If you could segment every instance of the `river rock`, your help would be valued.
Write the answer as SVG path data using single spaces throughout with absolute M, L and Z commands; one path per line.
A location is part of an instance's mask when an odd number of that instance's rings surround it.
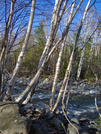
M 63 122 L 57 118 L 53 117 L 55 118 L 52 118 L 50 121 L 49 119 L 49 124 L 53 126 L 53 128 L 55 128 L 57 130 L 61 131 L 61 133 L 64 133 Z
M 49 79 L 51 78 L 46 78 L 46 79 L 38 84 L 38 88 L 47 90 L 51 90 L 52 85 L 53 81 L 51 80 Z
M 32 124 L 31 131 L 30 130 L 29 134 L 50 134 L 55 131 L 55 130 L 48 125 L 45 121 L 39 119 L 37 120 L 32 120 Z
M 79 134 L 91 134 L 87 131 L 85 130 L 87 129 L 83 129 L 80 125 L 73 122 L 69 123 L 68 126 L 69 134 L 78 134 L 79 131 Z
M 29 118 L 22 116 L 21 112 L 22 114 L 23 112 L 20 107 L 17 103 L 10 101 L 6 101 L 8 102 L 0 102 L 0 129 L 1 133 L 6 134 L 15 134 L 13 133 L 22 134 L 27 134 L 30 130 L 31 126 L 31 122 L 30 118 Z
M 90 120 L 86 118 L 80 118 L 80 124 L 83 125 L 88 125 L 90 122 Z

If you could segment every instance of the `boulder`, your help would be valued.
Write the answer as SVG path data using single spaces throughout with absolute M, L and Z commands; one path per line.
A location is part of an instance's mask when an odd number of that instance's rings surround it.
M 75 123 L 76 122 L 72 122 L 68 124 L 68 126 L 69 134 L 78 134 L 78 132 L 81 134 L 89 134 L 89 132 L 85 129 L 83 129 L 80 125 Z
M 6 102 L 0 102 L 0 129 L 1 133 L 6 134 L 16 134 L 14 133 L 21 134 L 27 134 L 30 130 L 31 126 L 31 122 L 30 118 L 24 117 L 22 114 L 23 112 L 20 106 L 16 103 L 12 101 L 8 101 Z
M 49 120 L 49 124 L 53 126 L 53 128 L 56 128 L 54 129 L 61 131 L 59 130 L 64 131 L 63 124 L 63 122 L 57 118 L 53 117 L 55 118 L 51 118 L 53 119 Z
M 55 131 L 55 130 L 50 127 L 45 121 L 39 119 L 37 120 L 32 120 L 32 124 L 31 131 L 30 130 L 29 134 L 50 134 Z

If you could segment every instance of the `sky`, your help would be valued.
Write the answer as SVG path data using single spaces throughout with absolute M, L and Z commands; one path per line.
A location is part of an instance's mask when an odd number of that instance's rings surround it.
M 39 23 L 37 22 L 44 18 L 45 20 L 44 14 L 46 17 L 46 18 L 49 22 L 50 23 L 52 13 L 54 6 L 55 0 L 37 0 L 36 5 L 37 8 L 36 9 L 35 17 L 34 18 L 34 23 L 35 23 L 37 24 L 33 26 L 35 26 Z M 96 2 L 95 6 L 92 7 L 95 8 L 98 14 L 101 15 L 101 0 L 96 0 Z M 80 8 L 80 9 L 81 11 L 79 11 L 78 12 L 76 16 L 77 19 L 80 19 L 80 12 L 82 13 L 82 12 L 88 1 L 89 0 L 84 0 Z M 73 0 L 69 0 L 67 6 L 68 7 L 72 1 Z M 77 7 L 77 3 L 81 0 L 76 0 L 77 2 L 76 1 L 76 5 Z M 91 0 L 91 5 L 94 1 L 95 0 Z
M 40 21 L 43 19 L 45 22 L 45 24 L 43 25 L 47 26 L 48 30 L 49 33 L 49 28 L 51 20 L 52 13 L 54 6 L 55 0 L 36 0 L 36 5 L 35 14 L 33 22 L 33 29 L 34 29 L 38 26 Z M 16 20 L 15 24 L 16 22 L 16 24 L 22 23 L 23 27 L 22 26 L 22 30 L 25 25 L 27 29 L 27 24 L 29 19 L 30 11 L 31 3 L 29 6 L 24 9 L 23 8 L 22 15 L 26 13 L 26 16 L 24 17 L 19 18 L 19 20 Z M 76 25 L 76 22 L 77 24 L 79 20 L 80 22 L 80 17 L 82 17 L 82 13 L 84 8 L 86 5 L 88 1 L 89 0 L 84 0 L 81 7 L 80 8 L 80 12 L 79 10 L 74 20 Z M 100 14 L 101 16 L 101 0 L 96 0 L 96 3 L 94 7 L 96 10 L 99 16 Z M 23 2 L 21 5 L 20 2 L 21 1 L 23 0 L 17 0 L 17 1 L 19 5 L 20 6 L 15 7 L 17 8 L 21 7 L 24 3 L 25 1 L 26 3 L 30 1 L 30 0 L 23 1 Z M 0 13 L 0 18 L 1 20 L 2 13 L 7 9 L 8 5 L 8 4 L 7 2 L 6 8 L 1 8 Z M 5 25 L 4 20 L 2 21 L 4 22 L 0 21 L 0 32 L 2 28 L 6 26 Z M 67 7 L 69 6 L 72 1 L 73 0 L 69 0 Z M 2 0 L 0 0 L 0 7 L 2 4 Z M 75 0 L 77 1 L 76 4 L 77 6 L 77 3 L 81 0 Z M 91 5 L 94 1 L 95 0 L 91 0 Z M 18 13 L 19 15 L 19 12 L 14 16 L 15 18 Z M 8 2 L 12 1 L 10 0 L 6 1 Z M 17 25 L 16 25 L 15 29 L 17 29 Z

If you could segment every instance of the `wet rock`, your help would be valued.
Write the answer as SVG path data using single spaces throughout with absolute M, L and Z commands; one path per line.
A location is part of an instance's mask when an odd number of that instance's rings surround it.
M 0 102 L 0 129 L 1 133 L 6 134 L 14 134 L 12 133 L 22 134 L 20 133 L 24 134 L 28 133 L 30 130 L 31 125 L 31 121 L 30 118 L 27 118 L 21 115 L 21 112 L 23 112 L 20 107 L 17 103 L 10 101 L 6 101 L 8 102 Z

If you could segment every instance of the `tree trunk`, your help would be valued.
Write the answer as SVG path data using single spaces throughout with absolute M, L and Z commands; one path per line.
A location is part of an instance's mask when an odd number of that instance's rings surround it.
M 60 72 L 61 60 L 64 48 L 66 39 L 66 37 L 65 37 L 61 46 L 61 47 L 58 59 L 57 61 L 55 74 L 52 88 L 50 102 L 50 110 L 51 110 L 54 104 L 54 100 L 56 87 L 57 86 L 58 78 Z
M 22 103 L 25 104 L 31 99 L 31 98 L 35 90 L 35 88 L 37 84 L 36 83 L 38 83 L 40 76 L 43 70 L 45 65 L 54 51 L 54 50 L 57 46 L 64 38 L 67 33 L 68 33 L 69 27 L 78 10 L 83 0 L 81 0 L 78 5 L 74 13 L 71 18 L 70 20 L 69 18 L 69 21 L 62 34 L 62 35 L 55 45 L 54 44 L 53 49 L 52 47 L 49 53 L 49 46 L 45 47 L 46 49 L 43 50 L 47 52 L 43 53 L 45 54 L 45 57 L 42 63 L 41 65 L 40 63 L 40 67 L 39 67 L 37 72 L 35 76 L 34 75 L 34 79 L 33 77 L 30 83 L 27 87 L 22 93 L 16 100 L 16 102 L 18 102 L 22 101 L 24 96 L 26 96 L 27 93 L 31 90 L 31 91 L 28 96 L 28 98 L 26 98 L 26 100 Z M 51 43 L 49 41 L 49 40 L 47 42 Z M 31 89 L 32 87 L 32 91 Z M 37 79 L 37 82 L 36 81 Z
M 59 0 L 56 0 L 55 3 L 55 4 L 52 17 L 50 29 L 49 36 L 47 40 L 47 42 L 41 57 L 40 60 L 38 67 L 38 70 L 40 68 L 45 58 L 46 54 L 46 51 L 48 54 L 50 50 L 50 46 L 51 48 L 53 41 L 54 43 L 54 39 L 55 39 L 59 24 L 60 24 L 60 21 L 62 17 L 66 7 L 68 0 L 65 0 L 64 4 L 62 8 L 61 13 L 60 10 L 60 9 L 62 5 L 63 0 L 60 0 L 60 3 Z M 59 13 L 59 11 L 60 12 L 60 16 Z M 48 53 L 47 51 L 48 49 Z
M 55 75 L 53 85 L 51 93 L 50 104 L 50 110 L 52 110 L 52 108 L 54 105 L 54 100 L 56 87 L 58 79 L 59 73 L 60 73 L 61 59 L 62 57 L 65 44 L 65 43 L 67 36 L 68 32 L 65 37 L 61 46 L 61 47 L 58 59 L 57 61 Z M 72 6 L 69 18 L 69 20 L 71 20 L 72 14 L 74 9 L 75 1 L 74 2 Z M 68 22 L 69 22 L 69 21 L 68 20 Z
M 25 52 L 29 39 L 29 38 L 31 31 L 33 21 L 35 9 L 35 6 L 36 0 L 32 0 L 32 4 L 31 9 L 30 17 L 27 30 L 25 38 L 24 43 L 22 47 L 22 49 L 19 55 L 15 68 L 13 72 L 12 78 L 11 79 L 9 83 L 9 89 L 6 93 L 6 95 L 4 99 L 5 100 L 9 97 L 11 92 L 16 79 L 18 73 L 23 59 Z
M 89 0 L 87 6 L 86 5 L 85 11 L 83 17 L 81 21 L 80 27 L 79 27 L 75 42 L 71 56 L 69 62 L 65 75 L 62 86 L 59 93 L 57 100 L 52 110 L 53 112 L 57 107 L 59 102 L 60 102 L 61 96 L 63 93 L 62 105 L 64 110 L 65 108 L 64 101 L 66 92 L 69 79 L 70 74 L 72 67 L 72 63 L 74 56 L 74 55 L 76 48 L 77 44 L 80 34 L 82 28 L 85 18 L 89 5 L 91 1 L 92 0 Z
M 78 70 L 77 72 L 77 76 L 76 81 L 77 79 L 78 81 L 80 76 L 83 63 L 84 54 L 85 50 L 85 46 L 82 51 L 80 60 Z

